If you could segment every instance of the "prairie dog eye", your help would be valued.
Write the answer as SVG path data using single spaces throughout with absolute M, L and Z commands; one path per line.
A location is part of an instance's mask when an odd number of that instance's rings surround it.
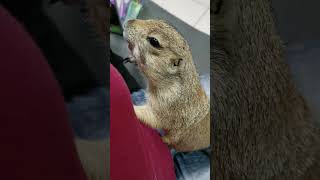
M 155 38 L 153 37 L 147 37 L 148 42 L 154 47 L 157 48 L 161 48 L 159 41 Z

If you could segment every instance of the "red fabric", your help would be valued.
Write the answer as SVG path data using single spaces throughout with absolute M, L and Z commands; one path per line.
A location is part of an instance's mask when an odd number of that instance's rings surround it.
M 1 62 L 0 67 L 0 82 L 1 82 L 0 95 L 0 179 L 9 180 L 85 180 L 86 178 L 79 159 L 76 152 L 72 131 L 69 124 L 63 98 L 57 83 L 54 78 L 45 59 L 30 37 L 8 12 L 0 5 L 0 58 Z
M 121 76 L 111 64 L 110 71 L 110 118 L 111 122 L 110 137 L 110 174 L 111 180 L 175 180 L 173 161 L 168 148 L 161 140 L 157 132 L 141 124 L 137 119 L 134 112 L 129 91 L 124 81 Z

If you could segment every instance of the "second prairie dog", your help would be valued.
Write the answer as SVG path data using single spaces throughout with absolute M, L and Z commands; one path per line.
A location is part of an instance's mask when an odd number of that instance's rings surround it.
M 286 63 L 285 49 L 278 32 L 272 9 L 272 1 L 268 0 L 215 0 L 211 5 L 212 14 L 211 19 L 212 34 L 211 69 L 214 85 L 212 91 L 212 104 L 213 123 L 211 163 L 212 180 L 320 180 L 320 130 L 312 121 L 313 116 L 309 109 L 307 104 L 297 88 L 290 72 L 290 68 Z
M 131 20 L 126 23 L 124 35 L 128 42 L 134 61 L 145 76 L 148 82 L 147 94 L 148 98 L 146 105 L 140 106 L 134 106 L 135 112 L 139 120 L 145 124 L 153 128 L 164 129 L 167 134 L 161 138 L 167 144 L 174 147 L 178 151 L 193 151 L 209 147 L 210 143 L 210 109 L 209 100 L 200 84 L 199 76 L 193 63 L 192 56 L 188 44 L 180 34 L 171 26 L 161 20 Z

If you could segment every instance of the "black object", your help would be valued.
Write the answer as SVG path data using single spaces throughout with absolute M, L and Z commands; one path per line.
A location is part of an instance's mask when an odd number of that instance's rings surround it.
M 67 101 L 74 95 L 86 93 L 91 89 L 97 86 L 97 81 L 85 62 L 69 45 L 58 30 L 56 26 L 45 13 L 42 8 L 43 2 L 42 0 L 30 0 L 26 1 L 14 0 L 3 0 L 2 5 L 9 10 L 12 15 L 16 17 L 18 21 L 20 21 L 31 35 L 39 47 L 42 51 L 53 71 L 55 76 L 59 83 L 64 96 Z
M 123 58 L 115 54 L 111 51 L 110 52 L 110 61 L 113 66 L 117 69 L 124 79 L 131 93 L 135 91 L 137 91 L 141 89 L 141 87 L 137 82 L 133 76 L 129 73 L 127 69 L 124 65 L 123 63 L 128 61 L 126 60 L 128 59 L 123 59 Z
M 113 25 L 120 26 L 121 28 L 121 26 L 117 12 L 116 7 L 115 9 L 114 5 L 111 4 L 111 11 L 110 24 Z

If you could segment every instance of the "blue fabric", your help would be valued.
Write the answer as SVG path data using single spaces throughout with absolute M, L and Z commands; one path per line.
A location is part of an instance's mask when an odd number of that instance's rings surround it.
M 146 98 L 145 91 L 146 90 L 142 89 L 141 90 L 134 92 L 131 94 L 131 97 L 134 105 L 138 106 L 142 105 L 146 102 Z
M 175 171 L 177 180 L 210 180 L 210 158 L 209 154 L 210 150 L 208 149 L 197 151 L 185 153 L 179 153 L 172 149 L 171 153 L 173 157 L 175 167 Z M 145 90 L 142 89 L 136 92 L 132 93 L 131 97 L 134 105 L 143 105 L 146 101 L 146 97 Z M 209 73 L 200 77 L 201 84 L 205 91 L 208 97 L 210 98 L 210 78 Z M 163 135 L 163 131 L 159 130 L 159 134 Z
M 173 160 L 174 158 L 175 171 L 177 180 L 209 180 L 210 178 L 210 153 L 209 148 L 205 150 L 197 151 L 185 153 L 177 153 L 176 151 L 172 150 Z
M 109 94 L 108 89 L 104 88 L 97 88 L 92 90 L 92 91 L 85 95 L 79 96 L 74 97 L 71 102 L 67 103 L 67 107 L 71 121 L 71 125 L 73 129 L 76 136 L 85 139 L 104 139 L 109 137 L 109 128 L 110 124 L 109 117 Z

